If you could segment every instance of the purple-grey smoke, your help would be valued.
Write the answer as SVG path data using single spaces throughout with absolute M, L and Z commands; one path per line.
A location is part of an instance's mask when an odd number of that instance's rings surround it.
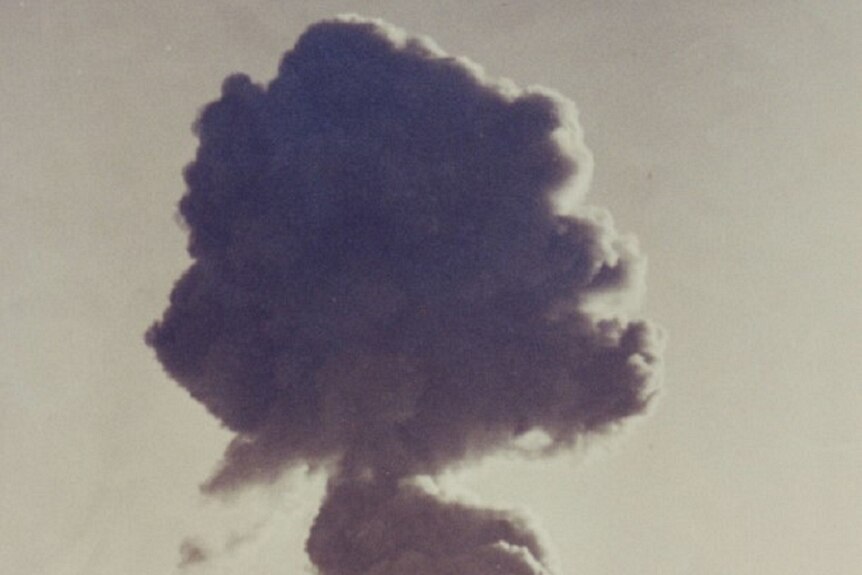
M 570 445 L 585 433 L 602 431 L 645 409 L 655 387 L 661 348 L 657 330 L 647 322 L 626 320 L 626 305 L 642 291 L 643 263 L 632 240 L 618 235 L 603 212 L 579 204 L 591 170 L 571 102 L 542 89 L 524 90 L 486 78 L 478 67 L 381 22 L 350 17 L 313 24 L 283 58 L 276 78 L 263 87 L 238 74 L 225 80 L 221 98 L 205 107 L 195 126 L 201 146 L 185 173 L 187 192 L 179 205 L 194 262 L 176 285 L 164 317 L 149 330 L 147 340 L 170 375 L 236 434 L 219 469 L 204 487 L 211 492 L 230 490 L 251 482 L 268 482 L 295 465 L 325 466 L 332 473 L 328 493 L 307 545 L 312 559 L 324 575 L 549 573 L 542 545 L 517 516 L 447 501 L 416 485 L 415 478 L 512 445 L 529 432 L 545 434 L 547 452 Z

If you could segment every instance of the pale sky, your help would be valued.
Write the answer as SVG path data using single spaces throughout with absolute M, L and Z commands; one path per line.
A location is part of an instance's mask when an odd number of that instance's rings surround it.
M 301 549 L 320 494 L 321 479 L 292 478 L 276 492 L 252 494 L 227 506 L 204 502 L 196 489 L 217 463 L 229 435 L 167 377 L 143 341 L 143 332 L 163 311 L 172 282 L 187 265 L 184 234 L 173 218 L 183 189 L 181 171 L 197 145 L 189 127 L 201 105 L 215 98 L 225 75 L 242 70 L 261 83 L 272 79 L 281 56 L 311 22 L 348 11 L 385 19 L 483 65 L 489 74 L 556 89 L 576 101 L 596 166 L 589 203 L 610 208 L 620 229 L 637 234 L 650 262 L 645 313 L 669 331 L 663 395 L 653 414 L 617 439 L 550 461 L 494 461 L 451 478 L 490 503 L 529 508 L 555 543 L 565 574 L 796 574 L 857 572 L 862 564 L 862 393 L 857 374 L 862 372 L 862 231 L 862 5 L 855 0 L 743 2 L 672 1 L 394 2 L 154 1 L 146 2 L 5 0 L 0 7 L 0 207 L 0 465 L 0 571 L 14 575 L 85 575 L 173 573 L 181 540 L 191 534 L 216 547 L 238 534 L 248 538 L 196 573 L 297 573 L 307 564 Z

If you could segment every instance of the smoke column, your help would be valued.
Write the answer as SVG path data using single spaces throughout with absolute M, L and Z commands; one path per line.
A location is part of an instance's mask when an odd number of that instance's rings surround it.
M 264 87 L 239 74 L 226 78 L 220 99 L 206 106 L 194 126 L 201 145 L 185 173 L 187 190 L 178 207 L 188 230 L 192 264 L 173 289 L 168 310 L 146 335 L 168 373 L 236 435 L 204 491 L 226 492 L 254 482 L 271 482 L 292 466 L 309 465 L 329 473 L 328 491 L 306 546 L 321 575 L 547 574 L 554 568 L 545 545 L 524 517 L 448 498 L 431 479 L 441 471 L 492 452 L 515 447 L 528 434 L 542 436 L 541 451 L 550 453 L 573 444 L 584 434 L 603 432 L 645 409 L 656 387 L 661 347 L 660 332 L 645 321 L 627 319 L 642 291 L 644 264 L 633 239 L 618 235 L 604 211 L 582 205 L 592 166 L 571 103 L 553 92 L 491 80 L 474 63 L 446 55 L 429 40 L 414 38 L 385 23 L 349 16 L 313 24 L 283 57 L 276 78 Z

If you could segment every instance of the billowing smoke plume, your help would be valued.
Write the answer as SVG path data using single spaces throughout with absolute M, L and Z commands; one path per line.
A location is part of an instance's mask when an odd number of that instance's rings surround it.
M 276 79 L 263 87 L 238 74 L 224 81 L 222 97 L 205 108 L 195 126 L 201 146 L 185 173 L 188 189 L 179 206 L 190 233 L 189 251 L 195 262 L 175 286 L 167 313 L 147 334 L 167 372 L 237 435 L 205 489 L 215 492 L 273 479 L 299 463 L 329 469 L 328 494 L 307 545 L 312 560 L 325 575 L 549 573 L 549 561 L 538 538 L 520 517 L 445 499 L 424 478 L 456 464 L 515 444 L 528 433 L 543 435 L 547 452 L 570 445 L 585 433 L 602 431 L 645 409 L 653 390 L 660 350 L 656 329 L 625 317 L 641 290 L 643 263 L 632 240 L 617 235 L 605 213 L 580 205 L 591 170 L 572 104 L 554 93 L 489 80 L 473 63 L 447 56 L 437 47 L 377 21 L 343 18 L 312 25 L 282 60 Z

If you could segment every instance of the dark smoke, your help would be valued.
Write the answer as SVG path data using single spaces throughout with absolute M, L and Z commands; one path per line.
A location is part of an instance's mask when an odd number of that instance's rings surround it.
M 185 539 L 180 546 L 180 554 L 181 558 L 178 567 L 182 569 L 204 562 L 208 559 L 208 552 L 198 543 L 190 539 Z
M 311 26 L 282 60 L 277 77 L 265 87 L 237 74 L 224 81 L 221 99 L 205 107 L 194 128 L 201 141 L 196 158 L 184 172 L 188 188 L 179 208 L 190 232 L 189 251 L 195 262 L 175 286 L 166 315 L 147 334 L 167 372 L 237 435 L 205 490 L 216 492 L 272 480 L 294 465 L 324 466 L 332 473 L 328 495 L 308 542 L 309 554 L 324 574 L 547 573 L 543 547 L 517 517 L 441 499 L 411 479 L 508 446 L 531 431 L 547 434 L 546 452 L 569 446 L 585 433 L 600 432 L 645 409 L 653 390 L 661 346 L 656 331 L 647 322 L 626 320 L 627 303 L 641 292 L 643 263 L 632 240 L 618 236 L 605 213 L 579 205 L 591 167 L 570 102 L 546 90 L 523 90 L 487 79 L 476 66 L 380 22 L 347 17 Z
M 435 485 L 426 480 L 407 483 L 394 488 L 385 482 L 349 481 L 342 485 L 331 482 L 330 491 L 312 531 L 308 547 L 310 557 L 322 572 L 347 575 L 446 574 L 532 574 L 547 573 L 543 565 L 547 552 L 525 520 L 508 512 L 477 508 L 460 502 L 443 500 Z

